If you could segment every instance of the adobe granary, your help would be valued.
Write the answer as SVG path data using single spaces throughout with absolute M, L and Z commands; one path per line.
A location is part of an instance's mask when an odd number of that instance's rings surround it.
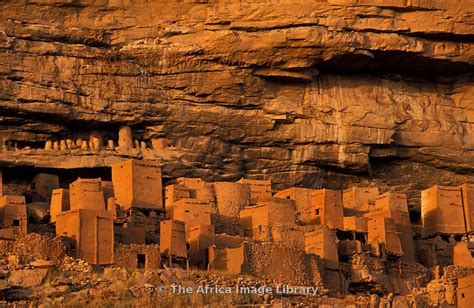
M 421 195 L 421 210 L 423 229 L 423 235 L 427 237 L 437 233 L 454 234 L 462 234 L 466 232 L 466 228 L 464 219 L 462 191 L 459 187 L 442 186 L 436 185 L 423 191 Z
M 76 258 L 82 259 L 92 264 L 108 265 L 114 263 L 114 240 L 113 217 L 112 213 L 104 210 L 82 209 L 78 209 L 61 213 L 56 216 L 56 235 L 64 235 L 74 239 L 75 245 L 75 254 Z
M 290 199 L 295 201 L 296 213 L 296 217 L 297 223 L 302 224 L 312 224 L 312 216 L 314 213 L 314 206 L 313 197 L 317 190 L 312 189 L 295 187 L 292 187 L 287 189 L 282 190 L 275 193 L 274 197 L 279 198 L 285 198 Z M 341 200 L 341 209 L 342 207 L 342 198 Z
M 344 231 L 351 231 L 361 233 L 367 233 L 368 231 L 368 219 L 364 217 L 354 216 L 343 217 L 343 225 Z
M 458 277 L 457 286 L 458 286 L 457 293 L 457 301 L 458 307 L 463 308 L 465 308 L 474 307 L 474 296 L 471 295 L 474 294 L 474 273 L 469 273 L 471 274 L 468 274 L 463 277 Z
M 210 270 L 223 272 L 229 274 L 242 274 L 244 270 L 245 254 L 245 248 L 243 244 L 241 246 L 233 248 L 227 247 L 223 248 L 219 248 L 214 245 L 209 248 L 209 266 L 208 266 Z
M 163 220 L 160 224 L 160 253 L 170 259 L 170 264 L 172 258 L 181 259 L 188 259 L 187 251 L 185 229 L 185 223 L 181 221 L 169 220 Z
M 190 228 L 187 238 L 188 248 L 189 246 L 188 253 L 189 261 L 194 265 L 200 266 L 201 268 L 206 269 L 209 261 L 210 255 L 210 247 L 216 245 L 215 238 L 215 230 L 213 225 L 196 225 Z
M 199 178 L 189 178 L 181 177 L 176 179 L 175 183 L 167 186 L 166 189 L 166 202 L 165 206 L 167 210 L 169 218 L 173 216 L 172 215 L 173 207 L 174 203 L 184 198 L 193 199 L 197 200 L 200 202 L 207 202 L 215 212 L 215 201 L 214 184 L 206 182 Z
M 388 218 L 383 215 L 373 215 L 368 221 L 368 242 L 372 245 L 374 249 L 374 253 L 379 256 L 386 252 L 391 255 L 396 257 L 400 257 L 404 255 L 402 248 L 400 237 L 400 232 L 398 232 L 395 222 L 392 218 Z
M 190 198 L 197 199 L 205 201 L 212 203 L 214 199 L 213 191 L 213 183 L 209 183 L 199 178 L 191 178 L 181 177 L 176 180 L 178 185 L 185 187 L 189 190 Z
M 4 168 L 0 167 L 0 197 L 4 196 L 3 195 L 3 169 Z
M 474 184 L 464 184 L 460 186 L 460 187 L 462 195 L 463 207 L 463 211 L 466 227 L 466 232 L 470 233 L 474 231 Z
M 50 221 L 53 223 L 57 222 L 56 221 L 56 216 L 61 213 L 65 211 L 69 211 L 70 209 L 70 194 L 68 189 L 54 189 L 52 192 L 50 210 Z
M 173 209 L 175 202 L 185 198 L 191 198 L 191 196 L 190 189 L 184 186 L 176 184 L 174 184 L 166 186 L 165 191 L 165 210 L 167 214 L 168 218 L 173 216 Z
M 240 228 L 240 210 L 252 204 L 251 194 L 251 190 L 250 186 L 242 183 L 224 182 L 215 182 L 213 183 L 215 195 L 216 213 L 211 214 L 212 223 L 216 226 L 216 230 L 220 232 L 238 235 Z
M 245 184 L 250 186 L 251 193 L 251 197 L 254 203 L 256 203 L 261 200 L 271 198 L 272 196 L 271 181 L 269 180 L 263 180 L 245 179 L 243 178 L 236 182 L 238 183 Z
M 133 136 L 131 128 L 128 126 L 121 126 L 118 132 L 118 145 L 119 149 L 125 149 L 125 150 L 133 148 Z
M 210 204 L 206 201 L 199 199 L 182 199 L 174 203 L 173 210 L 173 214 L 172 219 L 176 221 L 182 221 L 185 225 L 185 231 L 187 237 L 191 228 L 195 226 L 204 225 L 211 225 L 211 208 Z
M 464 236 L 461 242 L 456 244 L 453 249 L 453 264 L 456 265 L 466 267 L 474 267 L 474 238 L 470 238 L 466 236 Z
M 70 184 L 69 188 L 70 210 L 86 209 L 102 211 L 106 209 L 104 194 L 102 188 L 102 183 L 101 179 L 78 179 Z M 66 193 L 64 190 L 62 193 Z
M 371 217 L 380 216 L 393 219 L 400 237 L 403 253 L 402 261 L 414 263 L 415 261 L 415 250 L 413 240 L 413 233 L 411 226 L 408 209 L 406 195 L 404 194 L 392 192 L 386 192 L 378 197 L 375 201 L 375 205 L 369 208 L 369 213 L 366 213 L 364 216 L 370 219 Z
M 5 196 L 0 197 L 0 237 L 13 238 L 18 235 L 27 233 L 27 218 L 25 198 L 21 196 L 3 195 Z
M 145 228 L 143 227 L 129 226 L 127 222 L 122 225 L 114 225 L 114 237 L 116 243 L 120 243 L 125 245 L 136 244 L 146 244 L 146 235 Z
M 125 211 L 133 208 L 144 209 L 163 210 L 161 168 L 161 164 L 153 161 L 147 161 L 129 160 L 122 163 L 116 164 L 112 166 L 112 180 L 114 188 L 116 203 Z
M 319 229 L 305 233 L 305 245 L 304 249 L 306 253 L 318 255 L 320 257 L 325 261 L 325 266 L 330 269 L 339 270 L 339 261 L 337 245 L 337 240 L 336 235 L 334 230 L 330 230 L 327 226 L 323 226 L 319 228 Z
M 347 216 L 356 215 L 360 213 L 364 213 L 369 210 L 369 206 L 374 204 L 375 200 L 379 196 L 378 187 L 354 187 L 356 186 L 344 190 L 343 195 L 344 214 Z
M 343 224 L 344 210 L 342 202 L 342 195 L 340 191 L 331 190 L 325 189 L 317 190 L 312 193 L 311 204 L 311 222 L 317 225 L 327 225 L 331 229 L 336 229 L 343 230 Z
M 263 238 L 269 236 L 270 234 L 271 227 L 276 226 L 291 226 L 295 225 L 296 218 L 295 217 L 295 206 L 293 200 L 278 198 L 271 198 L 254 206 L 246 207 L 240 211 L 240 217 L 241 227 L 247 235 L 253 236 L 255 238 Z

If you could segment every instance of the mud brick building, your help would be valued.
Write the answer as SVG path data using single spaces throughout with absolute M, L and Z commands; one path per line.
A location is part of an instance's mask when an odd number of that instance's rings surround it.
M 199 265 L 204 263 L 204 268 L 207 268 L 207 263 L 209 259 L 209 247 L 215 245 L 215 230 L 213 225 L 196 225 L 190 228 L 189 233 L 187 237 L 188 248 L 188 258 L 192 264 Z
M 466 232 L 474 232 L 474 184 L 465 184 L 460 186 L 462 196 L 462 200 L 464 219 L 465 222 Z
M 228 248 L 230 247 L 220 249 L 215 246 L 211 246 L 209 252 L 209 270 L 220 271 L 230 274 L 239 274 L 243 273 L 243 269 L 245 258 L 245 249 L 243 245 L 235 248 Z
M 187 254 L 186 240 L 185 231 L 185 224 L 183 221 L 167 220 L 163 220 L 160 224 L 160 253 L 167 256 L 186 259 L 188 255 Z
M 342 240 L 338 242 L 338 253 L 340 258 L 345 259 L 349 258 L 350 257 L 355 253 L 362 253 L 364 250 L 363 244 L 358 240 Z
M 291 226 L 295 225 L 295 208 L 294 201 L 280 198 L 271 198 L 271 199 L 254 206 L 247 207 L 241 210 L 240 215 L 241 227 L 246 233 L 256 238 L 262 238 L 270 235 L 270 228 L 274 226 L 280 226 L 284 225 Z
M 78 209 L 58 214 L 56 220 L 56 235 L 65 235 L 75 240 L 76 258 L 82 259 L 92 264 L 98 264 L 102 265 L 113 264 L 114 260 L 114 242 L 113 213 L 104 210 Z
M 0 199 L 0 227 L 3 231 L 2 230 L 2 234 L 7 237 L 10 237 L 14 235 L 25 234 L 27 233 L 27 217 L 25 197 L 21 196 L 3 195 Z
M 118 244 L 114 252 L 114 266 L 121 267 L 129 269 L 138 269 L 155 270 L 160 268 L 160 264 L 161 258 L 159 245 L 140 245 L 134 244 L 128 245 Z
M 408 210 L 407 202 L 405 194 L 390 192 L 386 192 L 378 197 L 375 201 L 375 205 L 369 209 L 369 213 L 365 214 L 364 216 L 370 219 L 371 217 L 380 216 L 393 219 L 401 242 L 403 254 L 402 261 L 414 263 L 415 261 L 415 250 L 413 240 L 413 235 Z
M 185 198 L 187 199 L 191 198 L 190 193 L 190 189 L 184 186 L 176 184 L 172 184 L 174 185 L 170 185 L 166 186 L 165 191 L 165 209 L 166 213 L 169 218 L 173 217 L 173 211 L 174 203 L 180 200 Z
M 297 225 L 293 226 L 286 226 L 273 226 L 270 230 L 270 238 L 273 242 L 290 246 L 299 248 L 300 249 L 304 249 L 304 236 L 305 232 L 304 229 Z M 266 238 L 263 238 L 259 240 L 266 240 Z
M 453 249 L 453 264 L 456 265 L 467 267 L 474 267 L 474 241 L 463 238 L 463 240 L 455 245 Z
M 363 233 L 367 233 L 368 231 L 368 219 L 364 217 L 354 216 L 343 217 L 343 229 L 346 231 L 353 231 Z
M 178 185 L 185 187 L 189 190 L 190 198 L 202 200 L 208 202 L 212 204 L 214 202 L 213 187 L 212 183 L 208 183 L 203 180 L 199 178 L 191 178 L 181 177 L 176 180 Z
M 368 241 L 375 249 L 375 251 L 379 251 L 381 245 L 386 252 L 394 256 L 403 256 L 403 252 L 402 247 L 400 240 L 400 232 L 398 232 L 395 222 L 392 218 L 388 218 L 383 215 L 378 214 L 371 217 L 368 221 Z
M 243 242 L 244 242 L 251 239 L 247 237 L 235 236 L 236 235 L 220 234 L 216 233 L 215 236 L 215 244 L 217 248 L 225 248 L 227 247 L 232 248 L 236 248 L 241 246 Z
M 457 299 L 457 303 L 459 308 L 467 308 L 474 307 L 474 273 L 472 273 L 468 275 L 463 277 L 459 277 L 458 280 Z
M 104 195 L 102 188 L 102 184 L 100 179 L 79 179 L 70 184 L 69 188 L 70 200 L 70 210 L 87 209 L 101 211 L 106 210 L 106 205 Z
M 305 233 L 305 252 L 310 254 L 314 254 L 320 256 L 325 262 L 326 268 L 333 269 L 339 269 L 339 263 L 338 250 L 336 240 L 336 236 L 335 231 L 331 230 L 326 226 L 321 226 L 318 230 L 312 231 Z
M 236 182 L 238 183 L 245 184 L 249 186 L 251 191 L 251 197 L 254 203 L 255 203 L 261 200 L 271 198 L 272 196 L 271 181 L 269 180 L 259 180 L 245 179 L 243 178 Z
M 146 237 L 145 232 L 145 228 L 141 227 L 128 226 L 128 224 L 125 224 L 121 226 L 114 226 L 114 234 L 115 242 L 124 244 L 128 245 L 133 244 L 145 244 L 145 239 Z
M 296 212 L 296 221 L 300 224 L 311 224 L 312 220 L 313 210 L 314 205 L 313 198 L 314 193 L 318 190 L 313 189 L 294 187 L 282 190 L 275 193 L 274 197 L 281 198 L 285 198 L 293 200 L 295 204 Z M 341 207 L 342 209 L 342 202 Z
M 129 149 L 133 148 L 133 136 L 131 128 L 127 126 L 123 126 L 119 128 L 118 135 L 118 147 L 121 149 Z
M 409 225 L 410 221 L 408 212 L 407 199 L 405 194 L 398 193 L 392 192 L 386 192 L 375 199 L 374 205 L 369 209 L 369 213 L 380 213 L 385 216 L 393 219 L 398 224 L 405 225 Z
M 249 242 L 243 244 L 244 252 L 244 260 L 242 268 L 242 273 L 258 277 L 264 276 L 277 283 L 310 286 L 322 286 L 324 274 L 324 269 L 318 256 L 311 254 L 307 254 L 304 250 L 289 246 L 268 242 Z
M 340 191 L 324 189 L 313 191 L 311 202 L 311 222 L 317 225 L 325 225 L 332 229 L 336 229 L 343 230 L 343 217 L 344 215 L 343 210 L 342 195 Z
M 174 203 L 172 219 L 174 220 L 181 221 L 185 223 L 185 227 L 186 235 L 188 235 L 190 228 L 199 225 L 211 225 L 211 208 L 210 204 L 206 201 L 201 199 L 182 199 Z
M 114 199 L 114 191 L 113 182 L 111 181 L 107 181 L 101 180 L 101 186 L 103 193 L 106 204 L 109 199 Z
M 70 196 L 69 189 L 54 189 L 52 192 L 50 210 L 50 221 L 54 223 L 55 221 L 56 223 L 56 216 L 61 213 L 65 211 L 69 211 L 70 209 Z
M 212 222 L 216 227 L 216 231 L 231 234 L 238 234 L 240 227 L 240 210 L 251 205 L 252 201 L 251 196 L 251 189 L 249 185 L 231 182 L 214 182 L 214 187 L 216 206 L 216 213 L 212 215 Z
M 116 201 L 125 211 L 133 208 L 163 210 L 161 167 L 159 163 L 150 161 L 129 160 L 112 166 L 112 179 Z
M 126 212 L 127 213 L 120 212 L 120 216 L 117 220 L 117 224 L 123 223 L 125 229 L 125 223 L 129 229 L 131 227 L 136 228 L 140 228 L 144 229 L 145 233 L 145 239 L 146 243 L 159 243 L 159 229 L 160 221 L 164 218 L 164 214 L 160 212 L 152 211 L 143 211 L 133 208 Z M 125 213 L 125 217 L 123 216 Z
M 344 214 L 347 216 L 355 215 L 358 213 L 364 213 L 369 210 L 369 206 L 374 204 L 375 200 L 379 196 L 378 187 L 352 187 L 343 191 L 343 196 Z
M 437 233 L 454 234 L 463 234 L 466 230 L 464 221 L 463 206 L 463 199 L 460 187 L 442 186 L 436 185 L 423 191 L 421 195 L 421 211 L 423 230 L 423 235 L 427 237 Z

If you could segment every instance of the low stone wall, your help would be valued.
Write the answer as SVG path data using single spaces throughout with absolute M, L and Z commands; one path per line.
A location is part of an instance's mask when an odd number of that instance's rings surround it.
M 71 254 L 73 247 L 72 243 L 69 238 L 62 236 L 51 238 L 50 237 L 34 233 L 31 233 L 18 237 L 14 243 L 12 249 L 12 253 L 18 256 L 24 256 L 33 259 L 58 260 L 67 255 L 67 254 Z
M 306 254 L 304 250 L 295 248 L 290 246 L 267 243 L 245 243 L 245 259 L 243 268 L 243 272 L 249 274 L 259 277 L 267 277 L 278 283 L 283 283 L 304 286 L 323 286 L 323 274 L 321 271 L 321 261 L 317 256 Z
M 130 269 L 142 268 L 147 269 L 159 269 L 160 267 L 161 256 L 160 255 L 159 245 L 142 245 L 132 244 L 130 245 L 118 245 L 115 251 L 114 258 L 114 262 L 115 266 Z

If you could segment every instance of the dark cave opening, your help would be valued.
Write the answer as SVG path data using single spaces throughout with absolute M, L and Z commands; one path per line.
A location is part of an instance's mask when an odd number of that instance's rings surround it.
M 414 52 L 390 51 L 373 51 L 369 52 L 361 51 L 358 53 L 345 53 L 334 57 L 315 66 L 323 74 L 355 74 L 362 73 L 367 74 L 390 75 L 402 79 L 402 75 L 420 77 L 428 80 L 435 79 L 440 76 L 444 76 L 466 74 L 472 72 L 472 65 L 467 65 L 463 62 L 459 62 L 443 59 L 435 59 L 426 57 Z
M 68 188 L 69 184 L 80 178 L 100 178 L 105 181 L 111 181 L 111 168 L 107 167 L 77 168 L 72 169 L 52 168 L 40 168 L 32 166 L 10 166 L 6 167 L 3 167 L 3 180 L 4 184 L 10 184 L 20 186 L 26 186 L 30 185 L 35 175 L 43 173 L 58 175 L 60 188 Z

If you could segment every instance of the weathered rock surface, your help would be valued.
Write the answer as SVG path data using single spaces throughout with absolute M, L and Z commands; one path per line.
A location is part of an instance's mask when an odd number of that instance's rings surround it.
M 474 24 L 472 1 L 396 0 L 387 1 L 343 0 L 251 4 L 179 3 L 173 1 L 139 4 L 115 2 L 52 0 L 48 1 L 4 2 L 0 5 L 0 134 L 5 141 L 0 158 L 1 164 L 70 168 L 107 166 L 127 156 L 165 159 L 165 176 L 199 176 L 209 180 L 234 180 L 243 176 L 271 178 L 279 187 L 297 184 L 308 187 L 337 186 L 348 181 L 371 181 L 413 194 L 433 183 L 455 184 L 474 179 L 468 175 L 474 168 L 473 40 Z M 51 144 L 52 150 L 44 150 L 46 141 L 82 138 L 95 130 L 116 141 L 118 126 L 131 125 L 136 139 L 151 145 L 152 138 L 167 138 L 169 150 L 135 149 L 128 151 L 66 149 L 69 142 Z M 413 182 L 400 179 L 408 172 L 412 174 Z M 328 180 L 328 174 L 339 178 L 339 182 Z
M 13 286 L 25 288 L 35 287 L 40 285 L 43 281 L 47 274 L 48 270 L 46 269 L 24 269 L 22 270 L 17 270 L 12 272 L 8 280 L 8 283 Z

